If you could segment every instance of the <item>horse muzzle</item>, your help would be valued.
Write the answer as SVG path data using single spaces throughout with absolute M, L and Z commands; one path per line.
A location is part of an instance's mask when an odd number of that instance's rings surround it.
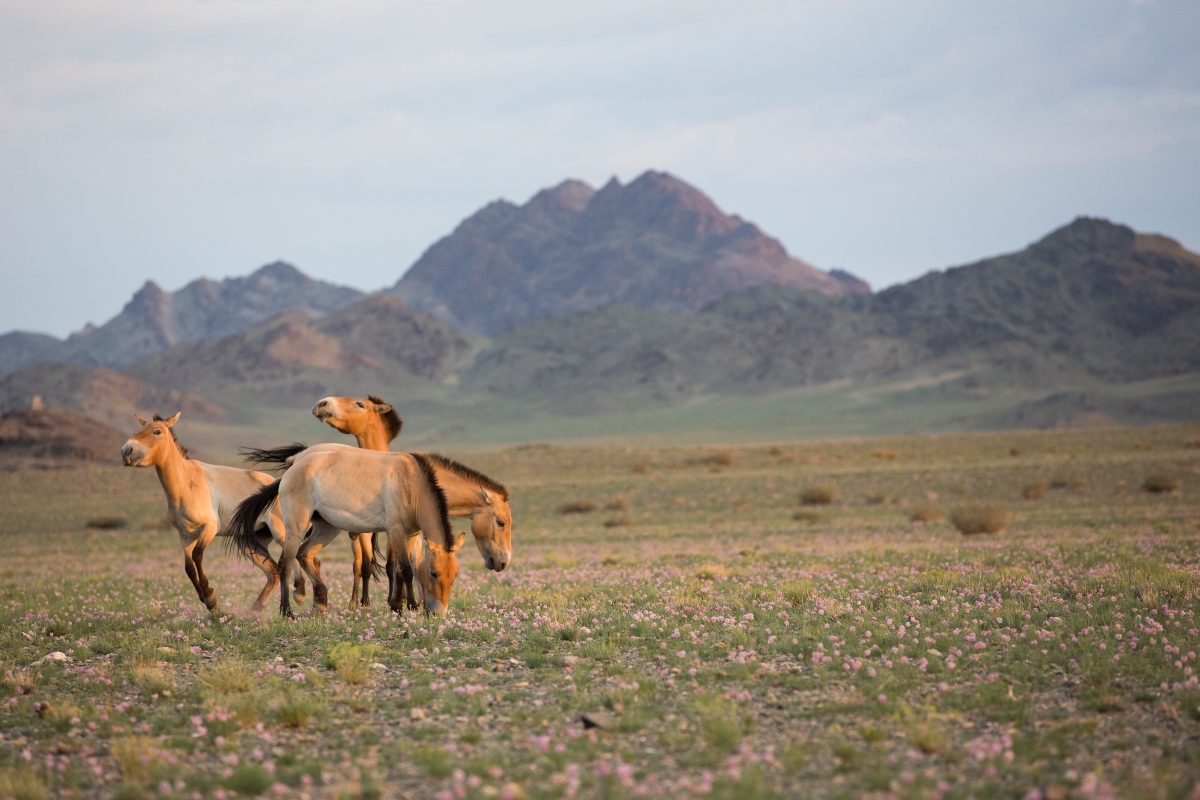
M 128 441 L 121 449 L 122 461 L 125 466 L 133 467 L 142 466 L 146 455 L 145 448 Z

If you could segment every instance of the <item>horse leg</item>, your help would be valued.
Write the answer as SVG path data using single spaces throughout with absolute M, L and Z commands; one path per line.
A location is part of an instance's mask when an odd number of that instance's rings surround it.
M 351 533 L 347 533 L 351 543 L 353 557 L 352 580 L 352 589 L 350 599 L 350 607 L 353 608 L 359 606 L 359 576 L 361 573 L 363 557 L 363 550 L 361 542 L 363 534 Z
M 314 594 L 314 608 L 322 612 L 327 608 L 328 600 L 328 589 L 321 574 L 320 562 L 315 555 L 337 536 L 339 531 L 321 519 L 314 519 L 312 532 L 301 552 L 299 559 L 301 565 L 312 581 Z
M 283 515 L 282 520 L 286 530 L 286 535 L 283 539 L 283 546 L 279 561 L 280 578 L 286 587 L 290 570 L 296 567 L 297 555 L 304 541 L 304 533 L 309 529 L 311 522 L 311 511 L 306 507 L 300 506 Z M 286 591 L 281 591 L 280 614 L 286 618 L 293 618 L 294 614 L 291 608 L 290 593 Z
M 215 522 L 209 522 L 202 525 L 195 539 L 185 550 L 185 568 L 194 585 L 201 600 L 210 612 L 218 606 L 215 597 L 215 591 L 209 584 L 202 565 L 205 549 L 215 536 L 217 532 L 218 526 Z
M 402 574 L 408 601 L 408 607 L 412 610 L 417 610 L 422 606 L 417 602 L 413 582 L 415 571 L 413 567 L 413 552 L 420 543 L 422 534 L 419 530 L 415 535 L 408 537 Z
M 389 604 L 391 610 L 397 613 L 403 613 L 404 596 L 404 574 L 412 575 L 412 570 L 407 545 L 407 533 L 404 529 L 396 530 L 388 530 L 388 536 L 391 547 L 388 560 L 390 576 L 394 590 L 390 593 Z M 411 606 L 412 600 L 410 596 L 409 601 Z
M 251 612 L 255 614 L 260 613 L 266 601 L 279 584 L 279 572 L 275 561 L 269 557 L 269 553 L 265 545 L 270 540 L 268 536 L 259 539 L 254 547 L 247 548 L 246 555 L 252 562 L 264 572 L 267 582 L 251 608 Z
M 360 572 L 362 589 L 361 598 L 361 606 L 366 607 L 370 606 L 369 583 L 373 573 L 374 564 L 373 539 L 373 533 L 367 533 L 359 536 L 362 554 Z

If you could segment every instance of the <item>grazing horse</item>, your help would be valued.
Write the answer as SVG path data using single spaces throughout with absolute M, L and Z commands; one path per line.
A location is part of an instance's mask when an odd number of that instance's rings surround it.
M 508 501 L 510 495 L 504 486 L 483 474 L 445 456 L 434 453 L 418 453 L 430 466 L 447 499 L 449 517 L 470 519 L 472 533 L 487 570 L 503 571 L 511 561 L 512 514 Z M 300 456 L 320 452 L 355 451 L 350 446 L 334 443 L 322 444 L 307 448 L 298 443 L 292 446 L 269 450 L 249 451 L 256 462 L 276 464 L 286 469 Z M 315 556 L 330 539 L 311 535 L 302 545 L 297 557 L 303 569 L 316 585 L 324 586 Z M 395 555 L 389 546 L 387 572 L 389 576 L 396 575 Z M 400 589 L 412 600 L 413 596 L 410 576 L 404 574 L 404 584 Z M 323 589 L 314 589 L 314 599 L 327 596 Z M 390 598 L 398 588 L 392 585 L 389 594 Z
M 189 458 L 187 451 L 178 441 L 172 428 L 179 419 L 181 411 L 165 419 L 156 415 L 150 422 L 137 415 L 141 428 L 124 445 L 121 451 L 124 464 L 131 467 L 154 466 L 166 497 L 168 522 L 177 530 L 183 550 L 185 571 L 202 601 L 211 612 L 217 607 L 215 591 L 209 584 L 202 565 L 205 550 L 216 536 L 231 536 L 230 523 L 237 505 L 274 480 L 265 473 L 203 463 Z M 252 607 L 255 612 L 260 610 L 279 582 L 280 576 L 276 563 L 270 558 L 266 548 L 269 537 L 257 536 L 239 541 L 243 554 L 264 572 L 267 582 Z
M 391 442 L 400 433 L 403 423 L 393 406 L 377 396 L 369 395 L 365 398 L 326 397 L 316 403 L 311 411 L 315 417 L 338 431 L 355 436 L 359 448 L 387 452 Z M 353 555 L 353 577 L 350 607 L 359 606 L 361 585 L 361 606 L 369 606 L 369 582 L 374 570 L 373 534 L 349 533 Z M 301 554 L 301 564 L 305 563 Z
M 242 545 L 253 540 L 264 519 L 274 538 L 284 546 L 278 563 L 281 576 L 286 579 L 310 527 L 309 542 L 323 544 L 332 540 L 340 530 L 358 533 L 385 531 L 399 562 L 391 567 L 392 586 L 397 586 L 397 570 L 408 581 L 413 575 L 411 557 L 419 543 L 410 541 L 423 533 L 432 563 L 425 577 L 447 584 L 443 593 L 432 583 L 422 583 L 426 612 L 443 614 L 449 597 L 448 586 L 458 573 L 456 554 L 466 535 L 454 536 L 449 522 L 447 501 L 428 460 L 420 454 L 377 452 L 335 445 L 330 448 L 313 448 L 297 454 L 281 479 L 264 487 L 239 506 L 231 523 L 236 541 Z M 292 617 L 288 592 L 281 593 L 281 614 Z M 393 589 L 388 601 L 393 610 L 401 611 L 401 594 Z M 326 591 L 317 574 L 313 576 L 315 601 Z M 269 513 L 276 500 L 279 505 L 278 515 Z M 410 592 L 409 607 L 418 607 Z

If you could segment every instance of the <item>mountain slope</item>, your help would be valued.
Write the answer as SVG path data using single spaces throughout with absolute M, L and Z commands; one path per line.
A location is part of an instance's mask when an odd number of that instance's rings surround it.
M 134 414 L 168 414 L 182 409 L 190 419 L 219 423 L 229 418 L 225 410 L 205 398 L 183 392 L 166 390 L 152 386 L 111 370 L 80 365 L 40 363 L 28 366 L 0 379 L 0 411 L 29 408 L 34 395 L 40 396 L 47 406 L 64 409 L 125 431 L 136 429 Z
M 843 272 L 834 277 L 788 255 L 779 242 L 738 217 L 725 215 L 700 191 L 665 173 L 647 172 L 624 187 L 615 178 L 598 191 L 577 180 L 540 192 L 523 207 L 497 200 L 463 222 L 452 234 L 433 244 L 390 291 L 422 310 L 459 327 L 479 333 L 494 333 L 529 319 L 600 307 L 613 302 L 666 311 L 694 311 L 730 292 L 754 286 L 769 285 L 811 290 L 829 295 L 870 292 L 866 284 Z
M 472 338 L 429 316 L 414 311 L 401 300 L 387 295 L 371 295 L 355 304 L 313 321 L 286 313 L 262 325 L 223 339 L 176 345 L 126 367 L 125 372 L 141 381 L 167 389 L 219 394 L 231 390 L 285 404 L 308 404 L 331 392 L 352 393 L 354 387 L 390 387 L 426 384 L 444 379 L 475 346 Z
M 0 375 L 39 360 L 113 367 L 122 366 L 176 344 L 218 338 L 247 330 L 280 313 L 289 313 L 308 320 L 337 310 L 363 297 L 360 291 L 315 280 L 283 261 L 265 265 L 248 276 L 215 281 L 205 278 L 195 280 L 176 292 L 167 292 L 152 281 L 146 281 L 117 316 L 98 328 L 90 324 L 64 341 L 35 334 L 11 333 L 0 338 Z
M 1107 221 L 1081 218 L 1020 252 L 937 273 L 872 296 L 829 297 L 775 288 L 757 288 L 730 294 L 695 315 L 675 315 L 616 306 L 525 323 L 496 337 L 463 377 L 464 389 L 536 400 L 547 406 L 596 411 L 654 400 L 673 403 L 707 394 L 750 394 L 840 380 L 863 381 L 959 372 L 962 392 L 1005 386 L 1068 388 L 1092 381 L 1128 382 L 1200 371 L 1200 257 L 1165 237 L 1143 235 Z

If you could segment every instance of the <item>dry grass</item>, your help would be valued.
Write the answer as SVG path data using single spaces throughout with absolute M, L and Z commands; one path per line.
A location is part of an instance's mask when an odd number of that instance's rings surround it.
M 560 504 L 557 508 L 557 512 L 561 515 L 578 514 L 585 514 L 593 512 L 596 508 L 596 504 L 589 501 L 568 501 Z
M 1039 482 L 1037 483 L 1031 483 L 1027 484 L 1022 487 L 1022 496 L 1028 500 L 1033 500 L 1042 498 L 1046 493 L 1048 486 L 1044 483 Z
M 88 519 L 85 527 L 91 529 L 111 530 L 116 529 L 122 529 L 128 526 L 128 521 L 125 517 L 117 515 L 100 515 Z
M 721 579 L 726 576 L 726 569 L 723 564 L 705 563 L 696 567 L 695 572 L 696 577 L 703 580 L 712 580 Z
M 1049 481 L 1049 488 L 1054 489 L 1069 489 L 1075 491 L 1079 491 L 1086 488 L 1086 482 L 1082 479 L 1074 476 L 1060 475 L 1056 475 Z
M 811 510 L 801 510 L 793 513 L 793 520 L 810 524 L 813 524 L 821 521 L 822 517 L 818 512 Z
M 826 505 L 834 503 L 837 500 L 838 494 L 836 487 L 831 484 L 813 484 L 802 491 L 800 497 L 801 503 L 805 505 Z
M 976 503 L 957 508 L 951 515 L 951 522 L 962 534 L 966 535 L 999 533 L 1008 527 L 1012 521 L 1012 514 L 1006 509 L 999 505 L 988 503 Z
M 945 520 L 945 514 L 942 508 L 936 504 L 931 502 L 920 504 L 914 508 L 910 516 L 910 521 L 924 523 L 936 523 Z
M 895 498 L 891 495 L 886 493 L 879 492 L 866 495 L 866 500 L 869 505 L 890 505 L 895 502 Z
M 14 798 L 14 800 L 44 800 L 47 796 L 46 788 L 36 774 L 29 768 L 18 769 L 0 768 L 0 798 Z
M 621 516 L 607 519 L 603 522 L 603 526 L 606 528 L 628 527 L 634 525 L 632 518 L 628 516 Z
M 1162 473 L 1155 473 L 1146 477 L 1143 484 L 1143 490 L 1150 493 L 1154 493 L 1158 494 L 1174 492 L 1180 488 L 1181 482 L 1179 478 L 1173 475 Z
M 1186 447 L 1200 448 L 1200 435 L 1189 437 L 1184 443 Z
M 159 755 L 150 738 L 142 735 L 113 740 L 111 751 L 120 768 L 122 774 L 126 781 L 135 782 L 143 781 L 149 778 L 153 768 L 159 760 Z
M 883 460 L 894 460 L 898 459 L 899 455 L 897 451 L 889 449 L 877 449 L 870 454 L 875 458 Z
M 197 679 L 199 683 L 209 690 L 219 694 L 232 694 L 250 692 L 254 687 L 254 679 L 247 666 L 234 662 L 225 662 L 201 671 Z

